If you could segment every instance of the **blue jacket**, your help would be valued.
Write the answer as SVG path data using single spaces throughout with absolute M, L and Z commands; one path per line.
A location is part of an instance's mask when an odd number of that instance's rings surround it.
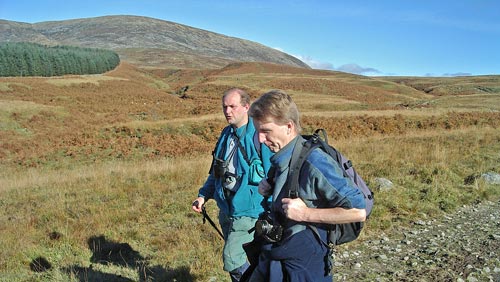
M 230 201 L 227 200 L 222 185 L 221 180 L 214 177 L 213 173 L 210 173 L 202 188 L 200 188 L 198 196 L 206 198 L 204 200 L 213 199 L 216 201 L 220 211 L 229 216 L 234 217 L 239 217 L 244 216 L 256 218 L 264 211 L 263 200 L 263 196 L 258 193 L 258 185 L 249 184 L 248 178 L 249 166 L 240 149 L 236 149 L 238 162 L 236 169 L 236 173 L 240 178 L 241 182 L 239 188 Z M 240 136 L 240 141 L 247 154 L 249 160 L 260 158 L 263 164 L 264 171 L 266 176 L 270 166 L 270 160 L 272 153 L 266 145 L 254 142 L 254 136 L 256 132 L 251 117 L 246 125 L 241 127 L 236 130 L 237 135 Z M 221 151 L 227 146 L 227 142 L 235 130 L 232 126 L 228 126 L 223 129 L 214 151 L 215 156 L 219 156 Z M 256 150 L 260 147 L 260 155 Z
M 342 207 L 348 209 L 353 208 L 357 208 L 361 209 L 365 208 L 365 201 L 362 192 L 353 188 L 354 184 L 350 178 L 344 177 L 341 169 L 336 161 L 321 149 L 317 148 L 309 155 L 300 170 L 299 181 L 299 196 L 308 207 L 319 208 L 323 208 Z M 285 185 L 288 175 L 290 160 L 297 142 L 305 142 L 304 137 L 298 136 L 273 156 L 271 160 L 272 164 L 276 169 L 275 190 L 274 188 L 272 211 L 277 213 L 277 219 L 284 218 L 284 213 L 282 208 L 281 199 L 288 196 L 288 190 Z M 289 236 L 298 232 L 306 228 L 306 223 L 298 223 L 290 221 L 286 224 L 289 227 L 296 225 L 291 231 L 284 235 Z

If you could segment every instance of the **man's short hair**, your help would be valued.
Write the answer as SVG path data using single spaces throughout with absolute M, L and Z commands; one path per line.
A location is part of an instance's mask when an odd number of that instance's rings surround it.
M 274 122 L 278 124 L 283 125 L 291 121 L 295 124 L 297 133 L 301 133 L 300 118 L 300 114 L 296 104 L 288 94 L 280 90 L 271 90 L 260 97 L 254 102 L 252 104 L 249 111 L 249 115 L 255 119 L 264 122 Z
M 240 96 L 240 102 L 242 106 L 245 106 L 250 104 L 251 103 L 251 99 L 249 94 L 245 91 L 243 89 L 237 88 L 232 88 L 227 90 L 226 90 L 223 95 L 222 98 L 223 99 L 229 94 L 235 92 L 239 94 Z

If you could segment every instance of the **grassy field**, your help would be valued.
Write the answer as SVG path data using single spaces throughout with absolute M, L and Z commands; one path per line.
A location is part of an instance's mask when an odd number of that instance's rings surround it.
M 123 63 L 119 68 L 100 77 L 18 78 L 0 78 L 0 238 L 0 281 L 230 281 L 222 270 L 221 251 L 223 243 L 209 224 L 203 224 L 201 216 L 192 212 L 190 205 L 204 181 L 210 164 L 210 154 L 219 133 L 225 124 L 220 112 L 220 94 L 231 86 L 244 87 L 254 98 L 269 89 L 280 88 L 292 94 L 301 109 L 305 134 L 320 126 L 327 129 L 331 143 L 351 159 L 358 170 L 375 191 L 376 205 L 360 240 L 382 232 L 387 233 L 417 220 L 442 216 L 465 204 L 500 199 L 498 185 L 484 183 L 479 176 L 489 171 L 500 173 L 500 77 L 406 79 L 370 78 L 334 72 L 306 70 L 263 64 L 232 65 L 222 70 L 145 70 Z M 373 186 L 376 177 L 385 177 L 395 183 L 392 191 L 379 191 Z M 211 200 L 206 208 L 214 220 L 217 216 L 217 208 Z M 177 91 L 187 85 L 189 89 L 182 98 Z

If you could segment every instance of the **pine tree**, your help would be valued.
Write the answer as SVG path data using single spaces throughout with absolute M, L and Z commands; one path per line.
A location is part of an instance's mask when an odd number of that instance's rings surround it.
M 92 74 L 103 73 L 116 67 L 120 61 L 119 57 L 115 52 L 101 49 L 83 48 L 68 46 L 63 46 L 49 47 L 38 44 L 30 43 L 0 43 L 0 76 L 49 76 L 69 74 Z

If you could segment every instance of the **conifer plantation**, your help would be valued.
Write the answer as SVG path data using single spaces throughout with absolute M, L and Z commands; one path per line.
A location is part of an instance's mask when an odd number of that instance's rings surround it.
M 51 47 L 38 44 L 21 42 L 22 43 L 0 43 L 0 76 L 4 77 L 15 76 L 42 76 L 46 77 L 70 74 L 80 75 L 87 74 L 97 74 L 106 72 L 115 68 L 120 62 L 119 56 L 115 52 L 103 49 L 85 48 L 66 46 L 57 46 Z

